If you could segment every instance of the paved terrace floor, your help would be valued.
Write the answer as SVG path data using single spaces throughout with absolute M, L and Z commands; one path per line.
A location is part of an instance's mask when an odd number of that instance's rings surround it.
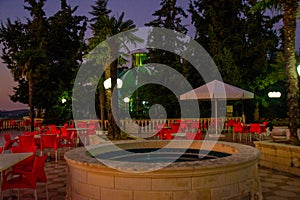
M 263 198 L 266 200 L 296 200 L 300 199 L 300 177 L 293 175 L 265 168 L 259 167 L 259 175 L 261 183 L 262 189 Z M 66 169 L 67 165 L 63 158 L 62 154 L 57 163 L 52 159 L 51 161 L 45 163 L 45 167 L 47 175 L 48 181 L 49 200 L 60 200 L 65 199 L 66 177 Z M 20 200 L 33 200 L 34 198 L 33 191 L 29 189 L 20 191 Z M 39 184 L 38 187 L 38 200 L 45 200 L 46 198 L 45 188 L 43 184 Z M 12 199 L 13 200 L 17 199 L 16 192 L 10 192 L 7 189 L 4 193 L 4 200 Z M 16 131 L 10 131 L 12 138 L 22 132 Z M 0 146 L 4 145 L 3 144 L 3 140 L 1 136 L 3 130 L 0 134 Z

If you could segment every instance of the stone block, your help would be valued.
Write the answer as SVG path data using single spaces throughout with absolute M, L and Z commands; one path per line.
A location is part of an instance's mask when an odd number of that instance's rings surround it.
M 210 199 L 210 189 L 199 189 L 201 190 L 184 191 L 174 191 L 173 194 L 173 200 L 189 200 Z
M 211 191 L 211 200 L 214 200 L 227 199 L 239 196 L 238 185 L 239 184 L 230 184 L 232 185 L 222 186 L 224 187 L 212 188 Z
M 114 183 L 114 177 L 110 176 L 106 176 L 99 174 L 88 172 L 87 177 L 87 183 L 91 185 L 100 186 L 98 187 L 114 188 L 115 184 Z
M 226 184 L 232 184 L 247 180 L 249 178 L 253 176 L 253 170 L 249 168 L 244 168 L 246 169 L 241 169 L 235 172 L 233 172 L 226 174 L 226 180 L 225 178 Z
M 89 200 L 89 198 L 85 196 L 83 196 L 77 193 L 73 192 L 72 195 L 72 200 Z
M 166 192 L 161 191 L 163 192 L 146 191 L 134 191 L 134 196 L 133 200 L 151 200 L 155 199 L 168 200 L 172 200 L 172 192 L 164 191 Z
M 101 188 L 101 200 L 132 200 L 133 198 L 133 192 L 128 190 L 120 190 L 104 188 Z
M 215 175 L 207 176 L 193 177 L 192 180 L 192 188 L 193 190 L 202 188 L 217 187 L 225 184 L 225 174 L 217 174 Z
M 253 179 L 248 179 L 248 180 L 238 183 L 238 185 L 239 193 L 244 194 L 250 193 L 249 192 L 251 187 L 252 189 L 253 187 Z
M 265 160 L 273 163 L 277 163 L 277 159 L 278 159 L 276 155 L 274 154 L 270 155 L 272 154 L 266 154 L 265 156 Z
M 80 195 L 93 198 L 98 199 L 100 198 L 100 188 L 97 186 L 86 184 L 87 183 L 78 182 L 78 192 Z
M 275 150 L 276 152 L 275 148 L 263 147 L 262 146 L 261 151 L 263 154 L 271 155 L 275 155 Z
M 291 166 L 291 159 L 290 158 L 282 157 L 277 157 L 276 161 L 276 165 L 289 166 Z
M 152 179 L 152 190 L 155 191 L 166 191 L 183 190 L 191 190 L 192 186 L 192 179 L 190 178 L 168 178 L 164 179 Z
M 276 151 L 276 155 L 280 157 L 289 158 L 291 157 L 291 152 L 287 149 L 288 150 L 278 149 Z
M 78 168 L 71 168 L 70 171 L 72 175 L 72 179 L 78 180 L 82 182 L 86 182 L 87 180 L 87 174 L 85 170 L 81 170 Z
M 151 179 L 147 178 L 139 178 L 115 177 L 115 188 L 118 189 L 136 190 L 151 190 Z

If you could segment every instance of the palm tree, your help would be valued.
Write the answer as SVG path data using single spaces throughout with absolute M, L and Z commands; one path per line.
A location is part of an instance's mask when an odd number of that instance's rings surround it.
M 126 31 L 131 30 L 135 28 L 135 26 L 132 20 L 123 21 L 124 13 L 123 13 L 117 18 L 114 16 L 110 17 L 107 15 L 102 16 L 102 17 L 97 19 L 97 30 L 93 33 L 95 33 L 94 37 L 90 39 L 90 42 L 93 42 L 93 45 L 98 44 L 106 39 L 106 38 L 111 37 L 119 33 Z M 115 139 L 120 136 L 120 130 L 117 124 L 118 118 L 116 113 L 115 120 L 112 115 L 112 110 L 116 110 L 118 106 L 118 102 L 117 98 L 112 98 L 111 96 L 112 92 L 110 88 L 105 91 L 106 100 L 106 104 L 107 116 L 109 122 L 108 125 L 108 133 L 112 135 Z M 118 60 L 116 60 L 111 63 L 105 69 L 105 79 L 111 78 L 111 88 L 117 89 L 116 87 L 118 75 L 117 70 L 118 64 Z M 110 49 L 110 52 L 117 52 L 122 45 L 124 41 L 119 41 L 118 44 L 111 45 L 118 49 Z M 133 37 L 127 39 L 132 42 L 139 41 L 137 37 Z M 111 105 L 111 99 L 114 100 Z M 112 106 L 116 108 L 112 109 Z
M 297 136 L 297 130 L 298 108 L 298 93 L 299 89 L 298 82 L 298 76 L 296 70 L 295 44 L 296 24 L 296 18 L 298 11 L 298 7 L 299 0 L 265 0 L 257 3 L 253 8 L 253 10 L 268 8 L 275 8 L 276 10 L 283 11 L 283 21 L 284 43 L 284 48 L 285 66 L 287 78 L 287 101 L 288 107 L 289 125 L 291 133 L 290 143 L 295 144 L 300 144 L 300 142 Z
M 124 12 L 122 12 L 122 13 L 118 18 L 114 17 L 108 18 L 104 22 L 105 26 L 104 27 L 104 32 L 106 32 L 108 36 L 112 36 L 122 32 L 134 29 L 136 27 L 133 22 L 134 21 L 130 20 L 123 21 L 124 16 Z M 115 138 L 120 136 L 120 130 L 117 124 L 118 122 L 118 113 L 115 114 L 115 118 L 113 120 L 112 111 L 113 110 L 117 111 L 118 109 L 118 99 L 117 97 L 111 97 L 112 91 L 107 90 L 106 92 L 107 102 L 108 103 L 107 107 L 108 119 L 110 123 L 109 122 L 108 132 L 111 132 L 113 137 Z M 118 87 L 114 87 L 117 85 L 118 72 L 117 71 L 118 64 L 118 60 L 116 60 L 110 64 L 109 68 L 106 68 L 105 73 L 105 77 L 107 78 L 111 77 L 111 88 L 115 88 L 116 91 Z M 115 45 L 120 48 L 124 43 L 121 40 L 120 43 Z M 138 41 L 138 39 L 136 38 L 128 38 L 128 40 L 134 41 Z M 111 52 L 115 52 L 119 49 L 111 49 Z M 111 102 L 111 98 L 113 99 L 112 104 L 109 102 Z M 114 93 L 117 94 L 117 92 Z

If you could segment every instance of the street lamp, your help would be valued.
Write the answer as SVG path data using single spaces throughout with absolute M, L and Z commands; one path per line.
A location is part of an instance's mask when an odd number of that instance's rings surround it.
M 62 104 L 66 103 L 67 100 L 64 98 L 61 100 Z
M 269 92 L 268 95 L 269 98 L 280 98 L 281 96 L 281 92 L 277 92 L 273 91 L 274 92 Z
M 123 100 L 123 101 L 125 104 L 125 110 L 127 110 L 127 104 L 129 103 L 130 99 L 129 97 L 125 97 Z M 129 108 L 129 107 L 128 106 L 128 108 Z
M 297 72 L 300 77 L 300 63 L 297 67 Z
M 109 79 L 106 79 L 103 83 L 105 89 L 110 89 L 111 87 L 111 78 L 107 78 Z M 118 78 L 117 81 L 117 88 L 122 88 L 123 82 L 122 80 Z
M 128 103 L 130 101 L 129 97 L 126 97 L 122 100 L 126 103 Z

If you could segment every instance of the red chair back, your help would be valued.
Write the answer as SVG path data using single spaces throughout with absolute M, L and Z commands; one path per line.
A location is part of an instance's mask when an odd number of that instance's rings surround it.
M 234 133 L 243 133 L 243 127 L 241 123 L 238 122 L 233 124 L 233 129 Z
M 6 142 L 8 141 L 12 141 L 10 134 L 6 133 L 4 134 L 3 135 L 3 136 Z
M 35 142 L 34 139 L 34 135 L 19 135 L 18 138 L 19 136 L 19 140 L 18 147 L 13 151 L 24 152 L 31 152 L 36 153 L 36 151 L 37 147 Z
M 42 134 L 41 137 L 41 151 L 43 151 L 43 149 L 48 148 L 52 148 L 56 150 L 57 148 L 57 135 L 55 134 Z
M 260 124 L 258 123 L 250 123 L 250 131 L 249 129 L 250 133 L 261 133 L 261 131 Z
M 172 123 L 170 124 L 171 128 L 171 132 L 174 133 L 176 133 L 180 130 L 179 129 L 180 124 L 178 123 Z
M 10 134 L 7 133 L 3 134 L 3 135 L 5 142 L 4 146 L 3 147 L 3 151 L 7 150 L 11 150 L 13 145 L 16 141 L 16 140 L 11 139 L 11 138 Z

